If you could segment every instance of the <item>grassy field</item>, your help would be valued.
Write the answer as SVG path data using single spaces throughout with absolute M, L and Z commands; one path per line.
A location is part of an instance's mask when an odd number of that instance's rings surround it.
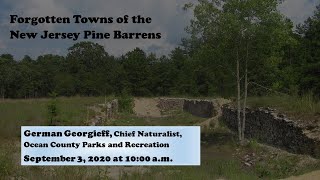
M 256 97 L 252 97 L 248 98 L 248 106 L 253 107 L 269 107 L 274 108 L 283 113 L 297 119 L 301 119 L 308 120 L 313 119 L 315 120 L 316 118 L 320 120 L 320 101 L 314 99 L 312 95 L 306 95 L 302 97 L 293 96 L 289 96 L 283 95 L 285 96 L 276 96 Z
M 47 105 L 48 105 L 51 99 L 29 99 L 27 100 L 5 100 L 0 101 L 0 137 L 10 137 L 14 136 L 18 137 L 20 132 L 20 126 L 27 125 L 49 125 Z M 85 121 L 87 117 L 87 106 L 92 105 L 98 103 L 102 103 L 105 101 L 104 97 L 76 97 L 68 98 L 62 97 L 57 99 L 58 115 L 57 120 L 64 125 L 81 125 L 83 121 Z
M 207 119 L 193 116 L 189 113 L 184 112 L 180 111 L 175 111 L 171 116 L 159 118 L 145 117 L 138 117 L 133 114 L 125 113 L 123 113 L 119 114 L 119 117 L 108 124 L 106 125 L 123 126 L 180 126 L 178 125 L 185 126 L 191 126 L 197 123 L 199 123 L 204 121 Z
M 48 99 L 35 99 L 31 100 L 12 100 L 0 101 L 0 134 L 0 179 L 107 179 L 166 179 L 170 180 L 183 179 L 216 179 L 220 178 L 227 179 L 273 179 L 282 178 L 304 173 L 316 169 L 320 169 L 320 164 L 319 160 L 311 159 L 305 156 L 295 155 L 278 150 L 271 149 L 267 147 L 259 145 L 256 141 L 252 140 L 247 146 L 238 146 L 237 139 L 221 122 L 221 127 L 207 131 L 206 134 L 202 134 L 201 155 L 201 166 L 197 167 L 187 166 L 182 167 L 178 166 L 170 167 L 142 167 L 143 171 L 134 170 L 129 171 L 116 169 L 115 167 L 40 167 L 20 166 L 20 139 L 19 137 L 21 125 L 48 125 L 48 121 L 47 106 L 50 100 Z M 193 116 L 186 112 L 175 111 L 168 116 L 160 118 L 150 118 L 136 117 L 134 114 L 126 112 L 120 113 L 117 118 L 107 124 L 109 125 L 120 126 L 163 125 L 161 126 L 174 125 L 192 125 L 204 121 L 206 119 Z M 83 125 L 87 118 L 87 106 L 106 101 L 103 97 L 74 97 L 72 98 L 58 98 L 58 119 L 60 125 Z M 257 99 L 253 98 L 249 100 L 251 105 L 265 105 L 269 102 L 268 98 L 264 99 Z M 249 166 L 245 164 L 248 159 L 253 162 Z M 132 167 L 120 167 L 129 169 Z

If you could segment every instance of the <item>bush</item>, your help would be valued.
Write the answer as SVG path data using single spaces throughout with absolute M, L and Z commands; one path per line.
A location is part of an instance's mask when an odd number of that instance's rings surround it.
M 48 117 L 50 121 L 50 125 L 54 125 L 53 124 L 56 119 L 58 115 L 57 100 L 57 94 L 53 93 L 51 94 L 50 95 L 51 99 L 48 105 L 47 106 L 48 113 Z
M 251 149 L 255 151 L 257 151 L 259 148 L 259 144 L 257 140 L 255 139 L 251 139 L 247 145 L 249 149 Z
M 133 101 L 133 97 L 127 95 L 123 95 L 118 98 L 119 107 L 119 111 L 122 113 L 133 113 L 133 108 L 134 104 Z

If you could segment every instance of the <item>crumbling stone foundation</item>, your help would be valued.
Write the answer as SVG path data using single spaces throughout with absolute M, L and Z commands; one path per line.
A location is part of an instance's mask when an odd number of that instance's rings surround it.
M 95 126 L 97 126 L 104 125 L 106 120 L 112 119 L 115 118 L 118 113 L 118 100 L 116 99 L 113 100 L 105 104 L 100 104 L 90 107 L 89 109 L 93 110 L 95 114 L 94 113 L 94 117 L 89 121 L 90 125 Z
M 160 111 L 178 110 L 182 110 L 186 112 L 188 112 L 195 116 L 206 118 L 214 117 L 215 113 L 214 100 L 191 99 L 177 98 L 160 98 L 159 100 L 158 107 L 162 110 Z
M 265 143 L 278 148 L 284 149 L 290 152 L 309 155 L 320 159 L 320 129 L 319 125 L 312 123 L 308 123 L 289 119 L 285 115 L 278 113 L 274 110 L 269 108 L 260 108 L 256 109 L 246 109 L 246 117 L 245 138 L 252 138 L 256 139 L 262 143 Z M 238 127 L 237 122 L 237 109 L 228 105 L 222 106 L 222 114 L 223 120 L 228 127 L 232 130 L 236 132 Z

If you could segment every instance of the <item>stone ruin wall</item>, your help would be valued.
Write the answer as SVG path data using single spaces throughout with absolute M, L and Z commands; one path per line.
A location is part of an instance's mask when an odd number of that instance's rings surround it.
M 192 115 L 200 117 L 207 118 L 213 117 L 215 113 L 214 100 L 191 99 L 177 98 L 159 98 L 158 107 L 159 107 L 161 111 L 180 110 L 191 113 Z
M 111 119 L 116 118 L 116 117 L 118 113 L 119 104 L 117 99 L 115 99 L 105 104 L 99 104 L 89 108 L 94 111 L 95 115 L 94 116 L 90 121 L 90 125 L 95 126 L 97 126 L 104 125 L 107 120 Z
M 310 155 L 317 158 L 320 158 L 320 124 L 311 123 L 307 124 L 299 121 L 292 120 L 270 108 L 259 108 L 257 109 L 247 109 L 246 116 L 246 123 L 245 136 L 249 139 L 255 139 L 262 143 L 263 143 L 295 153 Z M 161 111 L 180 110 L 187 112 L 199 117 L 210 118 L 216 115 L 216 105 L 215 100 L 187 99 L 181 98 L 159 98 L 158 105 Z M 118 112 L 118 100 L 114 100 L 106 104 L 99 105 L 103 111 L 101 112 L 101 116 L 97 116 L 94 121 L 93 125 L 103 125 L 105 120 L 115 118 Z M 228 128 L 237 133 L 237 110 L 229 105 L 224 105 L 222 108 L 222 119 Z
M 312 156 L 320 159 L 320 129 L 319 125 L 313 124 L 308 124 L 297 121 L 292 120 L 270 108 L 259 108 L 257 109 L 247 109 L 246 116 L 246 120 L 245 137 L 251 139 L 256 139 L 260 142 L 279 148 L 286 150 L 293 153 L 304 154 Z M 222 107 L 222 118 L 224 122 L 229 128 L 235 132 L 237 132 L 237 109 L 229 106 L 230 105 L 226 105 Z
M 184 101 L 183 110 L 192 114 L 192 115 L 204 118 L 209 118 L 214 116 L 215 112 L 215 108 L 213 102 L 214 101 L 204 100 L 196 100 L 188 99 Z

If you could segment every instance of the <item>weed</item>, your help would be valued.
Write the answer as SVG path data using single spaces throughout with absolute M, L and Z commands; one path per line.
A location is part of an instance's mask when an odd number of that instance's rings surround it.
M 11 158 L 9 157 L 11 157 L 7 151 L 1 150 L 0 155 L 0 178 L 3 178 L 9 176 L 12 172 L 13 168 L 13 164 Z
M 260 147 L 258 141 L 255 139 L 250 139 L 247 145 L 248 148 L 255 151 L 259 150 Z
M 127 95 L 123 95 L 118 98 L 119 107 L 119 111 L 123 113 L 131 113 L 129 114 L 133 113 L 133 105 L 134 107 L 133 97 Z
M 256 97 L 252 97 L 248 98 L 248 105 L 253 108 L 258 107 L 270 107 L 275 108 L 281 112 L 285 113 L 290 116 L 296 117 L 307 120 L 314 119 L 315 115 L 319 115 L 320 113 L 320 101 L 316 100 L 313 95 L 309 93 L 310 94 L 306 94 L 303 96 L 276 96 Z
M 52 93 L 50 94 L 51 100 L 50 99 L 49 104 L 47 106 L 48 113 L 48 117 L 50 121 L 50 125 L 53 125 L 54 121 L 58 120 L 56 119 L 58 115 L 57 100 L 56 96 L 58 95 L 56 93 Z
M 294 174 L 297 174 L 297 170 L 296 165 L 298 161 L 297 157 L 291 156 L 280 156 L 282 157 L 278 157 L 272 158 L 265 162 L 262 162 L 256 166 L 256 171 L 260 178 L 282 178 L 287 177 Z

